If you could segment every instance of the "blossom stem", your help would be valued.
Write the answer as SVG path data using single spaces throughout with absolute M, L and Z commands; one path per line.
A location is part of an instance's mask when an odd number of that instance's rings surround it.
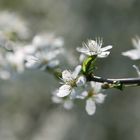
M 125 85 L 130 85 L 128 86 L 132 85 L 135 85 L 140 86 L 140 78 L 126 78 L 116 79 L 112 79 L 104 78 L 92 75 L 91 75 L 88 77 L 87 78 L 88 81 L 93 81 L 103 83 L 113 84 L 118 83 Z

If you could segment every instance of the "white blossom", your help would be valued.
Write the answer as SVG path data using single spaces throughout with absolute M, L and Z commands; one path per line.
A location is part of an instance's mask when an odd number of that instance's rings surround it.
M 20 16 L 13 12 L 4 11 L 0 13 L 0 29 L 1 31 L 6 33 L 10 36 L 13 33 L 15 33 L 17 36 L 18 37 L 21 39 L 26 39 L 28 38 L 30 34 L 29 30 L 27 26 L 27 24 Z
M 96 103 L 100 104 L 103 103 L 106 96 L 107 95 L 105 95 L 99 92 L 101 92 L 101 83 L 93 82 L 91 82 L 91 86 L 92 88 L 93 89 L 89 90 L 88 95 L 89 93 L 88 97 L 89 96 L 86 100 L 86 108 L 85 106 L 86 111 L 89 115 L 93 115 L 95 113 L 96 109 Z
M 74 89 L 74 87 L 81 86 L 83 86 L 84 85 L 86 81 L 84 77 L 83 76 L 79 76 L 79 74 L 81 70 L 81 65 L 79 65 L 75 68 L 74 72 L 71 72 L 67 70 L 64 70 L 62 73 L 62 79 L 64 83 L 59 89 L 57 95 L 59 97 L 64 97 L 69 95 Z
M 122 53 L 123 56 L 126 56 L 133 60 L 137 60 L 140 59 L 140 39 L 137 35 L 137 37 L 132 39 L 132 43 L 134 47 L 135 48 Z
M 111 52 L 107 50 L 109 50 L 113 47 L 111 45 L 101 48 L 103 43 L 103 42 L 100 38 L 98 41 L 96 40 L 97 41 L 93 40 L 88 40 L 88 42 L 87 43 L 83 43 L 83 47 L 81 48 L 77 48 L 77 51 L 82 53 L 88 56 L 92 56 L 96 55 L 97 57 L 102 58 L 107 57 L 110 53 Z

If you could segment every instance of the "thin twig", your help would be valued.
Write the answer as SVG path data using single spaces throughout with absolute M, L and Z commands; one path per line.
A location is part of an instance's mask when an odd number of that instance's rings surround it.
M 110 79 L 106 78 L 108 79 L 100 77 L 92 75 L 91 75 L 88 77 L 87 78 L 88 81 L 93 81 L 103 83 L 113 84 L 118 83 L 126 85 L 140 85 L 140 78 L 128 78 L 114 79 Z

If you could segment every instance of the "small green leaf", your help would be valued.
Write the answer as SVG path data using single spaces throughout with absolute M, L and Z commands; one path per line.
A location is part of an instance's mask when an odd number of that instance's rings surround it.
M 88 74 L 90 72 L 92 72 L 90 71 L 94 69 L 94 64 L 96 60 L 96 56 L 90 56 L 84 60 L 82 66 L 83 73 Z

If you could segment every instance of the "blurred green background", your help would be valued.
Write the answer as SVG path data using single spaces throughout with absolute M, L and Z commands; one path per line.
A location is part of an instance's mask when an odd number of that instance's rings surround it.
M 84 104 L 78 104 L 70 111 L 63 110 L 63 107 L 55 105 L 51 102 L 51 92 L 54 88 L 60 86 L 51 75 L 38 71 L 28 71 L 14 79 L 7 81 L 0 80 L 0 140 L 87 140 L 140 140 L 140 114 L 139 110 L 140 106 L 140 93 L 139 87 L 125 89 L 123 92 L 116 90 L 111 90 L 107 91 L 108 95 L 104 104 L 97 107 L 96 115 L 92 116 L 88 116 L 84 109 Z M 125 51 L 132 48 L 131 38 L 136 35 L 140 35 L 140 0 L 60 0 L 0 0 L 0 11 L 7 10 L 16 12 L 29 22 L 29 26 L 33 34 L 44 31 L 54 32 L 59 36 L 63 36 L 65 41 L 65 46 L 69 53 L 66 61 L 62 60 L 62 65 L 64 69 L 72 67 L 77 64 L 79 55 L 75 50 L 76 46 L 81 46 L 82 41 L 86 41 L 88 39 L 95 39 L 95 37 L 103 37 L 105 45 L 113 44 L 113 48 L 111 51 L 111 55 L 107 58 L 98 62 L 99 67 L 96 74 L 100 76 L 112 78 L 131 77 L 138 76 L 132 67 L 133 63 L 139 66 L 139 61 L 133 61 L 125 57 L 121 56 L 121 52 Z M 70 67 L 67 61 L 71 64 Z

